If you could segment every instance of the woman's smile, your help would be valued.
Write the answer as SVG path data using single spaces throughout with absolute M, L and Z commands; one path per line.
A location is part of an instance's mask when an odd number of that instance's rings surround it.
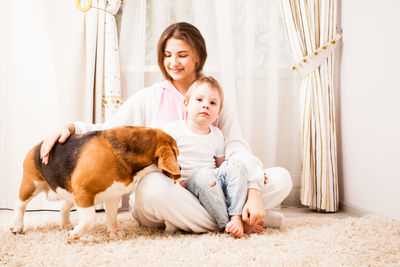
M 183 68 L 172 68 L 168 69 L 171 70 L 169 71 L 176 75 L 183 71 Z

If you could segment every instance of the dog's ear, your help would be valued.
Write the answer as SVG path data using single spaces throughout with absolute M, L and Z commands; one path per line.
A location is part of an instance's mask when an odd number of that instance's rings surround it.
M 179 179 L 181 178 L 181 174 L 179 165 L 176 154 L 174 152 L 170 144 L 166 144 L 161 146 L 156 150 L 156 157 L 158 160 L 157 164 L 164 174 L 174 180 L 174 183 Z

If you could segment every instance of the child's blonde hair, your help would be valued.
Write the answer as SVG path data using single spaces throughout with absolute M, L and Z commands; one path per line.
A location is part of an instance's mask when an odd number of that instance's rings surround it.
M 201 85 L 202 84 L 206 84 L 210 86 L 210 87 L 218 92 L 220 100 L 220 111 L 222 110 L 224 97 L 223 91 L 221 86 L 217 80 L 210 76 L 201 76 L 190 86 L 186 94 L 185 99 L 185 104 L 187 104 L 193 92 L 197 86 Z

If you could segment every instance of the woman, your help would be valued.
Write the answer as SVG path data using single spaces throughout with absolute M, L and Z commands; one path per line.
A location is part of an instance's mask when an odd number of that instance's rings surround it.
M 78 122 L 60 127 L 54 134 L 44 140 L 41 151 L 42 159 L 44 164 L 48 164 L 48 155 L 55 142 L 65 142 L 70 134 L 86 132 L 92 130 L 100 130 L 125 125 L 143 126 L 161 128 L 169 122 L 186 119 L 184 104 L 185 95 L 190 85 L 200 76 L 207 56 L 205 41 L 198 29 L 189 23 L 182 22 L 171 25 L 162 33 L 158 45 L 158 64 L 166 80 L 140 91 L 128 99 L 111 119 L 103 124 L 96 125 Z M 280 213 L 268 210 L 282 202 L 289 193 L 292 185 L 290 174 L 283 168 L 272 168 L 265 170 L 269 182 L 264 185 L 264 172 L 261 161 L 253 155 L 242 137 L 240 127 L 232 109 L 227 104 L 215 125 L 222 130 L 225 138 L 225 155 L 244 162 L 248 173 L 248 196 L 242 212 L 245 232 L 252 233 L 262 232 L 262 226 L 280 227 L 283 217 Z M 165 225 L 167 231 L 173 232 L 179 229 L 198 233 L 213 230 L 218 230 L 217 224 L 191 193 L 169 179 L 161 173 L 155 172 L 144 177 L 138 184 L 135 191 L 130 198 L 130 205 L 133 217 L 143 225 L 150 227 L 161 227 Z

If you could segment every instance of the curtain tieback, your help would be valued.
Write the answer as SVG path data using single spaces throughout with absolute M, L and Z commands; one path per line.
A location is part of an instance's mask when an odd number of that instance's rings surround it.
M 337 44 L 341 37 L 341 35 L 337 33 L 336 37 L 328 41 L 328 42 L 321 46 L 310 54 L 304 57 L 301 61 L 297 62 L 293 67 L 292 65 L 292 70 L 297 70 L 303 78 L 305 77 L 316 70 L 323 63 L 327 57 L 331 55 L 332 51 L 335 49 Z
M 87 7 L 82 7 L 80 2 L 82 1 L 80 0 L 76 0 L 76 4 L 79 11 L 83 12 L 87 12 L 92 6 L 92 0 L 88 0 L 88 2 L 86 6 Z
M 103 98 L 103 104 L 106 105 L 112 103 L 110 104 L 115 104 L 119 105 L 123 102 L 122 101 L 120 96 L 106 96 L 104 97 Z
M 92 0 L 88 0 L 86 7 L 82 7 L 80 2 L 82 1 L 80 0 L 76 0 L 76 4 L 79 11 L 86 12 L 90 10 L 90 8 L 95 8 L 106 12 L 114 16 L 116 15 L 120 7 L 123 2 L 123 0 L 119 1 L 109 1 L 107 5 L 107 9 L 102 8 L 97 6 L 95 6 L 92 4 Z M 112 10 L 107 10 L 110 9 Z

